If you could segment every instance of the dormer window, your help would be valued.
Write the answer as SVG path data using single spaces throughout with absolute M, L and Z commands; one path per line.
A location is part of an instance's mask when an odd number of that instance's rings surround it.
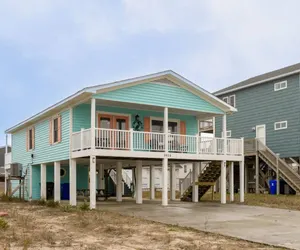
M 278 82 L 274 84 L 274 91 L 277 91 L 282 90 L 286 88 L 287 88 L 287 81 L 280 81 L 282 82 Z
M 236 102 L 235 95 L 229 95 L 231 96 L 226 96 L 222 98 L 222 100 L 233 107 L 236 107 Z

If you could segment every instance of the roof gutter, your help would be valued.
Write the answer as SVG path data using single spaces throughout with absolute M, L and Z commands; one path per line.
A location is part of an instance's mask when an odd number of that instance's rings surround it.
M 239 87 L 238 87 L 231 89 L 219 92 L 218 91 L 214 93 L 215 96 L 219 96 L 225 94 L 230 93 L 234 91 L 240 90 L 246 88 L 254 86 L 268 81 L 274 80 L 287 76 L 295 74 L 300 73 L 300 70 L 296 70 L 291 72 L 283 74 L 273 77 L 268 78 L 260 81 L 255 82 Z

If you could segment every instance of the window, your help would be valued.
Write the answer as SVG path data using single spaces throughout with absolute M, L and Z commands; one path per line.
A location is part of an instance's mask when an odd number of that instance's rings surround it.
M 49 128 L 49 139 L 50 145 L 53 144 L 55 144 L 61 142 L 61 116 L 59 115 L 56 116 L 50 119 Z
M 63 168 L 61 168 L 60 171 L 60 177 L 63 178 L 66 174 L 66 170 Z
M 231 95 L 229 96 L 223 97 L 222 100 L 233 107 L 236 107 L 236 102 L 235 95 Z
M 226 137 L 231 137 L 231 130 L 227 130 L 226 133 Z M 223 132 L 221 132 L 221 137 L 223 137 Z
M 287 129 L 287 121 L 281 121 L 279 122 L 275 122 L 274 125 L 274 129 L 276 130 Z
M 59 131 L 58 120 L 58 116 L 57 118 L 53 119 L 53 143 L 57 143 L 59 140 L 58 135 Z
M 163 121 L 161 120 L 152 120 L 151 123 L 152 128 L 152 132 L 162 133 L 164 132 L 163 129 Z M 169 121 L 168 124 L 168 130 L 173 134 L 177 134 L 178 132 L 178 124 L 177 122 Z
M 35 143 L 35 134 L 33 126 L 32 128 L 28 129 L 27 132 L 27 151 L 32 150 L 34 149 Z
M 283 89 L 287 88 L 287 81 L 281 81 L 283 82 L 278 82 L 274 84 L 274 91 L 282 90 Z

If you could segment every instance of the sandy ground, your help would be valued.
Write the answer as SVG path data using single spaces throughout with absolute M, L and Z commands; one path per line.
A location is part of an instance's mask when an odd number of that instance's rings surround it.
M 121 215 L 117 213 L 99 210 L 93 211 L 84 211 L 74 210 L 67 206 L 56 208 L 52 208 L 44 206 L 32 205 L 25 203 L 0 202 L 0 211 L 6 211 L 10 215 L 1 219 L 8 223 L 8 228 L 1 228 L 1 220 L 0 223 L 0 249 L 46 249 L 50 248 L 61 249 L 140 249 L 206 249 L 274 249 L 272 247 L 210 233 L 203 232 L 191 229 L 157 223 L 130 216 Z

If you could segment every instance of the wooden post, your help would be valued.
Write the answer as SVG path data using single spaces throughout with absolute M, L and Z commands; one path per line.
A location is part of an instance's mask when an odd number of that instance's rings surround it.
M 248 166 L 249 165 L 245 164 L 245 193 L 248 193 Z
M 276 194 L 279 195 L 280 193 L 280 178 L 279 174 L 280 176 L 279 171 L 279 154 L 276 154 L 277 158 L 276 156 L 276 181 L 277 179 L 276 186 Z
M 256 138 L 256 149 L 255 164 L 255 177 L 256 175 L 255 182 L 255 193 L 258 194 L 259 194 L 259 162 L 258 147 L 258 141 Z

